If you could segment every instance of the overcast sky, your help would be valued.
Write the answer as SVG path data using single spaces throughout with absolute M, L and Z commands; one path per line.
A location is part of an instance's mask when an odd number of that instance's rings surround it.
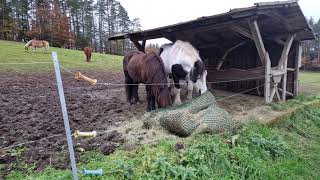
M 186 21 L 194 19 L 203 16 L 208 16 L 229 11 L 231 9 L 235 8 L 252 6 L 256 2 L 262 2 L 267 0 L 162 0 L 158 1 L 152 0 L 119 0 L 126 9 L 128 13 L 131 18 L 137 17 L 140 18 L 141 24 L 143 30 Z M 303 11 L 304 15 L 308 17 L 312 16 L 315 20 L 320 18 L 320 0 L 300 0 L 299 3 Z M 162 40 L 157 42 L 162 43 Z

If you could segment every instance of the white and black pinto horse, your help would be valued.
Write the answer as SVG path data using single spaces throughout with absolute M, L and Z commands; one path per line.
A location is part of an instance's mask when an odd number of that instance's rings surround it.
M 199 53 L 189 42 L 185 42 L 178 39 L 175 43 L 167 44 L 161 46 L 159 54 L 163 62 L 165 67 L 165 71 L 168 77 L 171 76 L 174 82 L 174 92 L 175 96 L 174 101 L 175 104 L 181 104 L 180 91 L 180 81 L 186 81 L 188 91 L 187 96 L 187 100 L 192 99 L 192 93 L 194 88 L 199 94 L 204 94 L 207 90 L 206 80 L 207 72 L 205 66 L 200 57 Z

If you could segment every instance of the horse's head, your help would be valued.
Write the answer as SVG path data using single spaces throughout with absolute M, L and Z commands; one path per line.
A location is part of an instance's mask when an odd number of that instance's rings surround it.
M 160 108 L 164 108 L 172 104 L 172 101 L 170 91 L 168 86 L 166 85 L 161 87 L 160 87 L 158 96 L 156 97 L 157 103 Z
M 194 65 L 194 67 L 193 67 L 190 75 L 190 79 L 193 81 L 196 91 L 200 93 L 198 94 L 202 94 L 206 92 L 207 90 L 206 80 L 207 72 L 204 64 L 201 60 L 197 60 Z

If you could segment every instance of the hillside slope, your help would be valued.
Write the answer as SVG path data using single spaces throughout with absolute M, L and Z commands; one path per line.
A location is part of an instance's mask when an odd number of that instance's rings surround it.
M 38 62 L 52 62 L 51 53 L 52 51 L 56 51 L 58 54 L 58 58 L 60 63 L 63 67 L 68 68 L 75 70 L 92 70 L 99 71 L 116 72 L 120 72 L 122 68 L 122 56 L 108 55 L 107 54 L 93 53 L 92 58 L 90 63 L 85 62 L 85 54 L 81 51 L 50 47 L 49 53 L 45 53 L 43 48 L 38 49 L 33 53 L 30 47 L 28 52 L 24 52 L 24 43 L 5 41 L 0 40 L 0 73 L 13 72 L 31 73 L 36 72 L 47 72 L 53 70 L 53 64 L 42 64 Z

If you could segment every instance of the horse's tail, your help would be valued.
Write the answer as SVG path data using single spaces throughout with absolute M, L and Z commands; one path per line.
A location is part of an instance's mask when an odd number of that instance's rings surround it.
M 29 47 L 33 40 L 31 40 L 27 42 L 25 46 L 25 47 Z

